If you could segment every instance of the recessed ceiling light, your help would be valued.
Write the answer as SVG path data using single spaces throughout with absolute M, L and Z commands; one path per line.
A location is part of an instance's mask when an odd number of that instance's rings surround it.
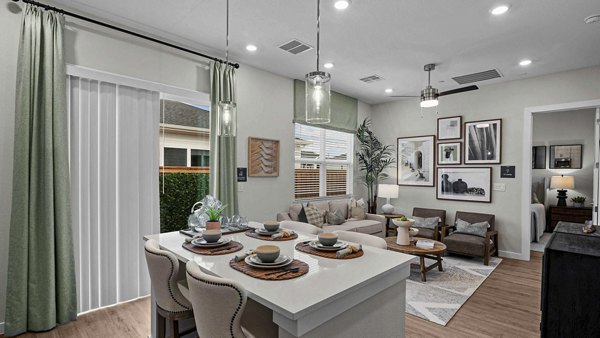
M 504 14 L 509 10 L 509 6 L 505 5 L 501 5 L 494 8 L 490 11 L 491 13 L 492 14 L 497 16 L 500 15 Z
M 257 46 L 250 44 L 246 46 L 246 50 L 252 52 L 256 51 L 257 50 Z
M 600 14 L 596 14 L 588 17 L 584 19 L 584 21 L 586 24 L 590 24 L 600 22 Z
M 330 62 L 324 64 L 324 68 L 325 68 L 329 69 L 334 67 L 334 64 Z
M 390 88 L 386 88 L 388 89 L 385 89 L 385 93 L 392 93 L 393 91 L 394 90 Z
M 339 10 L 341 10 L 345 9 L 349 7 L 351 1 L 349 0 L 339 0 L 334 3 L 334 7 Z
M 532 60 L 528 59 L 523 59 L 525 60 L 521 60 L 519 63 L 520 66 L 527 66 L 531 64 L 532 62 Z

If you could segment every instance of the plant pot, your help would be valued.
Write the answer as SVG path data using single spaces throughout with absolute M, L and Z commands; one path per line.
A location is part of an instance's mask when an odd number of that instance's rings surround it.
M 207 221 L 206 224 L 206 230 L 220 230 L 221 228 L 221 223 L 218 221 Z
M 368 203 L 368 213 L 375 214 L 377 213 L 377 202 L 370 202 L 372 203 Z
M 584 206 L 584 203 L 580 203 L 574 202 L 573 205 L 575 207 L 580 208 Z

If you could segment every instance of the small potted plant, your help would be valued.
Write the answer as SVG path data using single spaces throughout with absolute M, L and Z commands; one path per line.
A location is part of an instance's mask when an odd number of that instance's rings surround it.
M 573 206 L 576 207 L 583 207 L 586 199 L 587 198 L 582 196 L 579 196 L 571 198 L 572 203 L 573 201 Z
M 218 208 L 214 207 L 209 208 L 205 213 L 209 220 L 206 223 L 206 230 L 218 229 L 222 228 L 219 220 L 226 206 L 223 206 Z

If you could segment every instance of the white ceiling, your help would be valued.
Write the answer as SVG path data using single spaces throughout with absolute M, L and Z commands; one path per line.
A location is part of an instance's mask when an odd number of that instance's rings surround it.
M 333 89 L 371 104 L 399 100 L 384 93 L 384 88 L 394 88 L 394 95 L 417 95 L 427 82 L 422 65 L 435 62 L 439 66 L 432 74 L 432 84 L 442 91 L 458 87 L 451 77 L 497 68 L 504 78 L 477 83 L 482 85 L 586 67 L 600 64 L 600 23 L 584 25 L 583 18 L 600 12 L 600 0 L 465 0 L 459 1 L 437 0 L 354 0 L 348 9 L 340 11 L 333 7 L 334 0 L 322 0 L 321 47 L 321 63 L 332 62 L 336 65 L 331 71 Z M 293 37 L 316 46 L 316 0 L 230 0 L 230 59 L 292 78 L 302 79 L 306 73 L 315 70 L 315 50 L 293 56 L 277 47 Z M 225 31 L 225 0 L 127 0 L 53 0 L 54 4 L 90 14 L 219 56 L 224 57 Z M 488 10 L 500 3 L 510 4 L 511 8 L 507 14 L 497 17 L 491 15 Z M 382 75 L 383 81 L 367 84 L 357 79 L 374 74 Z M 518 60 L 529 57 L 535 62 L 528 67 L 518 66 Z M 258 52 L 250 53 L 244 49 L 248 42 L 259 47 Z

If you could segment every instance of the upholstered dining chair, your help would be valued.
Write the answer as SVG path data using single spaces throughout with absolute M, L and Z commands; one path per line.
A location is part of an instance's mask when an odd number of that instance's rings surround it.
M 307 234 L 316 235 L 324 231 L 320 228 L 310 224 L 301 222 L 286 220 L 280 222 L 280 226 L 283 228 L 296 231 L 302 233 Z
M 151 239 L 145 242 L 145 256 L 156 301 L 156 316 L 158 327 L 158 333 L 159 337 L 165 337 L 165 321 L 168 320 L 170 329 L 170 337 L 175 338 L 188 334 L 189 332 L 193 332 L 194 328 L 187 330 L 183 332 L 179 332 L 179 320 L 189 319 L 194 317 L 191 303 L 188 300 L 182 293 L 180 289 L 184 283 L 180 283 L 178 279 L 179 269 L 179 261 L 173 253 L 160 249 L 159 243 L 155 240 Z
M 418 237 L 428 238 L 439 241 L 443 241 L 447 233 L 448 229 L 444 228 L 446 220 L 446 210 L 414 207 L 413 209 L 412 216 L 415 216 L 423 218 L 427 218 L 438 217 L 439 219 L 437 224 L 432 228 L 419 227 L 414 225 L 412 226 L 419 230 Z
M 489 260 L 491 255 L 498 256 L 498 233 L 495 229 L 495 215 L 469 212 L 457 211 L 455 217 L 455 223 L 451 226 L 447 226 L 448 230 L 453 230 L 449 235 L 445 237 L 444 242 L 447 248 L 446 252 L 460 255 L 478 257 L 483 257 L 484 261 L 484 265 L 489 265 Z M 468 224 L 465 231 L 457 231 L 457 223 L 459 219 L 472 225 L 478 223 L 487 222 L 489 225 L 486 231 L 478 232 L 469 230 Z
M 370 246 L 382 249 L 387 249 L 387 245 L 386 241 L 382 238 L 372 235 L 356 232 L 350 231 L 338 230 L 332 232 L 338 235 L 338 239 L 345 241 L 352 242 L 368 246 Z
M 247 302 L 247 295 L 245 290 L 241 285 L 234 281 L 209 275 L 201 271 L 200 267 L 194 261 L 188 261 L 186 266 L 188 283 L 191 303 L 194 310 L 196 326 L 199 337 L 229 337 L 236 338 L 255 337 L 241 325 L 242 319 Z

